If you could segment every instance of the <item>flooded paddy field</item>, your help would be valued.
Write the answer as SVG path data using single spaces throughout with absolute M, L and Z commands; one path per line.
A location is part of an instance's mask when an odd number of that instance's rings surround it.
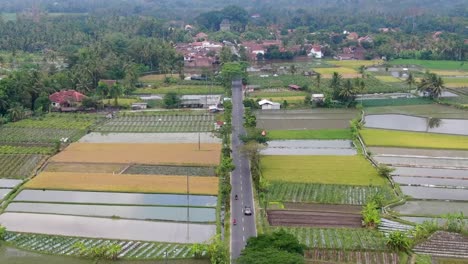
M 365 117 L 365 126 L 368 128 L 375 128 L 386 129 L 401 130 L 419 132 L 424 132 L 448 134 L 464 135 L 468 135 L 468 120 L 464 119 L 448 119 L 430 118 L 414 116 L 394 114 L 384 114 L 382 115 L 369 115 Z
M 79 140 L 79 142 L 84 143 L 199 143 L 197 142 L 206 143 L 221 143 L 221 139 L 217 138 L 214 134 L 210 133 L 141 133 L 102 133 L 94 132 L 88 134 Z
M 317 110 L 278 110 L 258 111 L 256 112 L 257 122 L 257 127 L 269 130 L 289 130 L 312 129 L 339 129 L 348 128 L 350 120 L 358 116 L 358 111 L 352 110 L 335 110 L 321 109 Z
M 0 223 L 10 231 L 17 232 L 38 233 L 45 234 L 84 237 L 148 241 L 179 243 L 200 243 L 208 241 L 216 232 L 216 225 L 159 222 L 149 221 L 113 219 L 73 216 L 36 214 L 26 213 L 5 213 L 0 216 Z
M 380 147 L 369 147 L 368 149 L 375 155 L 380 155 L 384 154 L 386 155 L 405 156 L 428 157 L 447 157 L 468 158 L 468 151 L 458 150 L 446 150 L 426 149 L 404 148 Z
M 422 187 L 404 186 L 399 187 L 405 195 L 409 195 L 415 199 L 441 200 L 468 201 L 468 190 L 464 189 L 456 189 L 438 188 Z
M 260 151 L 262 155 L 356 155 L 357 152 L 353 145 L 352 141 L 348 140 L 275 140 L 268 142 L 268 147 Z
M 391 174 L 401 176 L 419 177 L 442 178 L 459 179 L 463 179 L 468 180 L 468 170 L 458 169 L 442 169 L 426 168 L 404 167 L 394 167 L 395 171 Z
M 215 208 L 199 208 L 173 207 L 139 206 L 100 205 L 61 204 L 39 203 L 22 203 L 10 203 L 6 210 L 8 212 L 24 212 L 33 213 L 52 214 L 69 215 L 118 218 L 148 220 L 152 220 L 190 222 L 216 222 Z
M 0 188 L 14 188 L 23 182 L 22 180 L 10 179 L 0 179 Z
M 403 215 L 429 216 L 434 216 L 443 215 L 448 213 L 461 212 L 466 216 L 468 215 L 468 202 L 458 202 L 436 201 L 416 201 L 407 201 L 405 204 L 397 206 L 391 209 Z
M 180 206 L 196 206 L 215 207 L 217 203 L 217 196 L 195 195 L 189 195 L 187 201 L 187 195 L 163 194 L 122 193 L 100 192 L 61 191 L 54 191 L 48 190 L 44 191 L 40 190 L 24 190 L 13 200 L 16 202 L 28 202 L 63 203 L 103 204 L 136 205 L 157 205 Z
M 3 188 L 5 189 L 0 189 L 0 200 L 3 200 L 12 190 L 13 189 Z
M 445 186 L 453 188 L 464 188 L 468 189 L 468 178 L 467 180 L 459 179 L 446 179 L 438 178 L 416 177 L 407 177 L 393 176 L 393 180 L 401 185 L 424 186 L 430 187 L 431 186 Z
M 429 168 L 468 168 L 468 159 L 446 158 L 418 158 L 414 157 L 394 156 L 374 156 L 374 158 L 377 162 L 389 165 L 400 166 L 428 167 Z
M 399 217 L 399 218 L 406 221 L 411 222 L 418 224 L 423 224 L 424 222 L 431 221 L 436 221 L 439 225 L 443 225 L 447 223 L 446 219 L 442 218 L 432 217 L 418 217 L 408 216 Z M 468 225 L 468 219 L 465 219 L 465 225 Z

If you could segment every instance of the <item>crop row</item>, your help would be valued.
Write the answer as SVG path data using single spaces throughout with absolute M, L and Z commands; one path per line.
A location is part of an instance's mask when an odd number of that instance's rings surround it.
M 153 165 L 155 166 L 149 165 L 133 165 L 123 172 L 125 174 L 138 174 L 161 175 L 178 175 L 201 176 L 215 176 L 215 167 L 204 167 L 182 166 L 161 166 Z
M 314 249 L 305 252 L 305 256 L 308 260 L 320 262 L 333 263 L 351 263 L 372 264 L 376 263 L 385 264 L 395 264 L 399 263 L 399 258 L 398 254 L 393 252 L 377 251 L 354 251 L 332 250 Z
M 208 121 L 188 121 L 184 122 L 180 121 L 170 121 L 166 122 L 162 121 L 150 122 L 125 122 L 113 121 L 102 126 L 96 129 L 96 131 L 101 132 L 195 132 L 210 131 L 214 129 L 214 122 Z
M 394 196 L 390 188 L 383 186 L 363 186 L 343 185 L 321 184 L 294 183 L 280 182 L 271 182 L 268 192 L 268 197 L 269 201 L 298 202 L 311 202 L 335 204 L 342 204 L 363 205 L 371 198 L 377 194 L 383 195 L 386 200 L 392 200 Z
M 121 246 L 121 250 L 118 256 L 119 258 L 136 259 L 158 259 L 165 258 L 167 253 L 167 258 L 189 258 L 193 257 L 191 250 L 191 245 L 187 244 L 180 244 L 162 243 L 135 241 L 113 240 L 67 237 L 36 234 L 27 234 L 7 232 L 5 238 L 6 241 L 20 248 L 39 252 L 49 254 L 73 256 L 78 256 L 78 249 L 74 246 L 76 242 L 81 242 L 88 247 L 93 247 L 105 245 L 117 245 Z
M 382 234 L 376 231 L 365 229 L 346 229 L 342 228 L 338 229 L 320 228 L 286 228 L 283 227 L 275 229 L 282 229 L 298 238 L 298 240 L 309 248 L 331 249 L 352 250 L 387 250 L 385 238 Z
M 30 176 L 34 170 L 45 157 L 41 155 L 29 154 L 0 154 L 0 178 L 24 178 Z
M 51 143 L 56 142 L 64 138 L 69 138 L 70 141 L 76 141 L 84 134 L 84 130 L 70 129 L 41 128 L 14 127 L 1 127 L 0 130 L 1 137 L 0 138 L 0 142 L 5 142 L 10 143 L 14 142 L 29 143 Z
M 77 114 L 49 114 L 44 117 L 25 119 L 17 122 L 9 123 L 6 127 L 12 127 L 35 128 L 48 128 L 78 130 L 85 130 L 94 124 L 99 120 L 99 116 L 95 115 Z
M 163 122 L 168 121 L 172 122 L 177 121 L 181 122 L 190 121 L 205 121 L 214 122 L 214 115 L 206 114 L 191 115 L 181 114 L 183 115 L 175 114 L 171 115 L 148 115 L 128 116 L 124 116 L 113 119 L 106 123 L 112 123 L 116 121 L 121 122 Z
M 28 147 L 22 146 L 2 145 L 0 145 L 0 154 L 41 154 L 46 155 L 53 154 L 56 150 L 52 147 L 48 147 L 32 146 Z

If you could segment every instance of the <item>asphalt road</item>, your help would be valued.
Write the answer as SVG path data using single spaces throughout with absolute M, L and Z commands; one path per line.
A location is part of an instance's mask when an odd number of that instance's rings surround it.
M 238 137 L 246 132 L 243 126 L 243 115 L 244 111 L 243 104 L 242 85 L 240 80 L 232 82 L 232 102 L 233 106 L 232 113 L 232 123 L 233 127 L 232 138 L 232 151 L 233 161 L 235 165 L 235 169 L 232 173 L 231 178 L 232 191 L 231 192 L 231 224 L 236 218 L 237 225 L 231 225 L 231 262 L 239 256 L 249 237 L 256 236 L 255 216 L 255 212 L 253 199 L 252 184 L 248 159 L 241 154 L 240 149 L 243 143 Z M 253 214 L 248 216 L 243 213 L 244 206 L 251 206 Z M 235 200 L 236 193 L 238 196 L 238 200 Z

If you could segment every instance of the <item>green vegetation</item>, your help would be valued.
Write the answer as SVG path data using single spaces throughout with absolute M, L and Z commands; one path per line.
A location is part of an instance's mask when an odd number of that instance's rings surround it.
M 367 146 L 397 147 L 418 148 L 441 149 L 466 150 L 468 149 L 468 136 L 447 135 L 415 132 L 397 131 L 392 130 L 370 129 L 361 129 L 361 134 Z
M 261 160 L 262 173 L 265 178 L 270 181 L 275 181 L 301 183 L 345 184 L 354 185 L 384 185 L 385 179 L 377 174 L 377 172 L 367 160 L 361 156 L 264 156 Z
M 271 182 L 268 188 L 267 196 L 268 201 L 291 202 L 319 203 L 334 204 L 340 204 L 363 205 L 377 196 L 383 196 L 385 201 L 390 201 L 395 198 L 394 194 L 390 187 L 386 186 L 367 186 L 345 185 L 317 184 L 303 183 Z
M 380 223 L 381 222 L 381 218 L 379 209 L 377 204 L 373 201 L 369 201 L 364 207 L 362 211 L 363 219 L 364 223 L 366 227 L 375 229 Z
M 331 249 L 352 250 L 387 250 L 384 234 L 375 230 L 363 229 L 352 229 L 342 228 L 338 229 L 324 228 L 303 228 L 289 227 L 287 228 L 276 228 L 278 229 L 282 229 L 298 238 L 300 242 L 305 244 L 309 248 Z
M 275 264 L 299 264 L 304 263 L 304 245 L 301 244 L 295 236 L 283 230 L 278 230 L 270 234 L 262 234 L 257 237 L 251 237 L 247 242 L 246 248 L 241 252 L 241 256 L 238 258 L 237 263 L 242 264 L 262 264 L 266 263 Z
M 189 94 L 193 95 L 214 94 L 220 94 L 224 92 L 223 87 L 216 85 L 213 86 L 209 84 L 207 85 L 174 85 L 165 87 L 151 88 L 137 88 L 132 94 L 166 94 L 170 92 L 174 92 L 180 95 Z
M 28 177 L 32 175 L 34 169 L 44 160 L 45 156 L 41 155 L 31 154 L 0 154 L 0 178 L 24 178 Z
M 387 245 L 390 249 L 398 251 L 406 252 L 410 252 L 409 251 L 411 247 L 411 240 L 407 235 L 407 234 L 401 231 L 396 231 L 389 233 L 389 235 L 387 241 Z
M 87 238 L 68 237 L 53 235 L 17 233 L 7 231 L 5 235 L 5 240 L 8 244 L 21 249 L 47 254 L 73 256 L 79 257 L 84 256 L 94 258 L 102 258 L 115 257 L 119 246 L 126 245 L 117 252 L 117 257 L 129 260 L 150 260 L 165 259 L 164 248 L 168 252 L 167 259 L 180 259 L 191 258 L 190 250 L 191 244 L 180 244 L 149 242 L 123 241 L 119 240 L 110 240 Z M 135 246 L 137 244 L 140 246 Z
M 22 146 L 2 145 L 0 145 L 0 154 L 44 154 L 42 155 L 54 154 L 56 151 L 56 149 L 52 147 L 48 147 L 32 146 L 28 147 Z
M 7 124 L 7 127 L 37 128 L 44 128 L 67 129 L 72 129 L 83 130 L 87 129 L 98 121 L 100 117 L 96 115 L 88 114 L 69 114 L 51 113 L 53 114 L 48 114 L 42 117 L 33 118 L 21 120 L 21 121 Z
M 463 64 L 465 63 L 458 61 L 430 60 L 426 60 L 404 59 L 396 59 L 389 62 L 392 65 L 417 65 L 427 69 L 454 70 L 468 70 L 468 64 Z
M 268 137 L 272 140 L 276 140 L 299 139 L 351 139 L 351 131 L 348 129 L 324 129 L 320 130 L 274 130 L 268 131 Z

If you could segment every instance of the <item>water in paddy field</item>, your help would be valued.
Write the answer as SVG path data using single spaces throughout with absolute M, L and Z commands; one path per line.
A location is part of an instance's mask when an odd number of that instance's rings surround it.
M 445 200 L 464 201 L 468 201 L 468 190 L 464 189 L 456 189 L 440 188 L 424 187 L 404 186 L 400 186 L 403 193 L 412 197 L 416 199 L 424 199 Z
M 108 204 L 144 205 L 162 205 L 185 206 L 189 202 L 189 207 L 190 206 L 207 206 L 214 207 L 217 203 L 217 196 L 189 195 L 189 201 L 187 199 L 187 195 L 157 194 L 125 193 L 88 192 L 72 191 L 59 191 L 23 190 L 13 201 L 47 202 L 75 203 Z
M 407 177 L 393 176 L 393 180 L 397 183 L 401 184 L 401 185 L 424 186 L 435 186 L 453 188 L 463 188 L 468 189 L 468 180 L 458 179 L 447 179 L 439 178 L 417 177 Z
M 387 129 L 402 130 L 420 132 L 426 132 L 447 134 L 468 135 L 468 120 L 464 119 L 449 119 L 429 118 L 406 115 L 392 114 L 385 114 L 381 115 L 369 115 L 365 117 L 365 126 L 368 128 L 374 128 Z
M 353 146 L 352 141 L 348 140 L 273 140 L 268 142 L 268 147 L 262 150 L 261 153 L 263 155 L 356 155 L 357 153 Z
M 9 212 L 19 212 L 42 213 L 73 215 L 88 216 L 111 217 L 115 217 L 131 219 L 150 220 L 176 221 L 185 222 L 188 217 L 190 222 L 216 222 L 215 208 L 190 208 L 187 211 L 187 207 L 175 207 L 135 206 L 100 205 L 82 205 L 60 204 L 36 203 L 22 203 L 10 203 L 6 210 Z
M 424 215 L 435 216 L 447 214 L 447 213 L 462 212 L 466 215 L 468 215 L 468 203 L 464 202 L 458 202 L 436 201 L 423 201 L 411 200 L 413 201 L 408 201 L 404 204 L 395 207 L 391 209 L 403 215 Z
M 425 168 L 403 167 L 395 167 L 395 171 L 391 174 L 395 175 L 402 176 L 429 177 L 448 178 L 455 179 L 468 179 L 468 170 L 456 169 L 441 169 Z

